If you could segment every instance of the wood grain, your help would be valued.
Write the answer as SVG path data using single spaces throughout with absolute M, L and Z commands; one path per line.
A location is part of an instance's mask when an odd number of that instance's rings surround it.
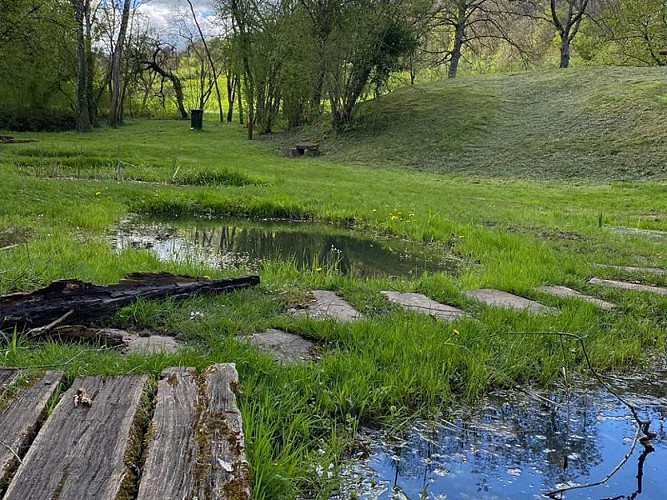
M 238 381 L 238 375 L 233 364 L 219 364 L 211 367 L 198 377 L 193 368 L 172 368 L 164 370 L 158 386 L 157 403 L 151 426 L 152 439 L 148 446 L 148 453 L 139 488 L 138 500 L 224 499 L 229 500 L 250 500 L 251 494 L 248 464 L 246 460 L 241 415 L 236 403 L 234 391 Z
M 115 499 L 121 491 L 124 479 L 129 473 L 124 462 L 132 439 L 133 426 L 147 380 L 147 376 L 119 376 L 115 377 L 85 377 L 76 379 L 71 389 L 67 391 L 37 436 L 7 490 L 4 500 L 50 500 L 56 498 L 60 500 L 80 500 Z M 76 394 L 82 388 L 90 398 L 93 404 L 75 406 L 73 401 Z
M 20 457 L 24 456 L 27 449 L 33 439 L 39 423 L 44 414 L 47 403 L 58 388 L 63 376 L 63 371 L 49 371 L 30 387 L 21 391 L 11 403 L 0 411 L 0 493 L 4 490 L 20 461 Z
M 10 385 L 18 378 L 19 372 L 16 368 L 0 368 L 0 396 L 9 385 Z
M 158 385 L 157 402 L 149 431 L 151 440 L 148 445 L 148 453 L 142 474 L 137 499 L 142 500 L 174 500 L 191 499 L 195 486 L 195 465 L 200 455 L 196 437 L 199 420 L 199 408 L 200 400 L 196 380 L 196 371 L 192 368 L 166 368 L 162 373 Z
M 245 447 L 241 414 L 237 405 L 235 392 L 238 381 L 238 374 L 233 364 L 218 364 L 209 367 L 204 374 L 205 389 L 208 402 L 208 411 L 202 427 L 206 434 L 206 439 L 209 443 L 208 471 L 200 487 L 198 497 L 208 499 L 251 500 L 251 494 L 249 469 L 245 453 Z

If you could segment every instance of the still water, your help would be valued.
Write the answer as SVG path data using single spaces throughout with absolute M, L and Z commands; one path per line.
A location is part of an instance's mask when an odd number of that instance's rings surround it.
M 454 272 L 456 263 L 443 245 L 427 245 L 396 239 L 367 238 L 356 232 L 307 223 L 264 221 L 259 222 L 237 221 L 222 221 L 215 223 L 171 223 L 155 222 L 144 224 L 125 224 L 118 229 L 113 238 L 115 248 L 147 248 L 156 253 L 160 259 L 181 262 L 201 262 L 215 267 L 232 268 L 242 268 L 257 271 L 264 260 L 292 261 L 300 269 L 332 267 L 342 274 L 364 277 L 403 276 L 413 276 L 435 271 Z
M 545 498 L 619 500 L 623 499 L 662 500 L 667 498 L 667 438 L 665 424 L 667 413 L 667 372 L 651 381 L 635 380 L 624 389 L 623 398 L 637 407 L 641 420 L 650 419 L 650 430 L 657 434 L 646 447 L 636 440 L 637 425 L 626 406 L 605 390 L 592 390 L 550 395 L 552 404 L 538 398 L 512 393 L 497 395 L 475 412 L 460 415 L 438 424 L 418 422 L 401 441 L 390 442 L 371 433 L 366 436 L 368 447 L 344 473 L 344 498 L 389 499 L 531 499 Z M 573 486 L 581 487 L 549 496 L 548 492 Z M 608 477 L 607 481 L 597 486 L 585 486 Z

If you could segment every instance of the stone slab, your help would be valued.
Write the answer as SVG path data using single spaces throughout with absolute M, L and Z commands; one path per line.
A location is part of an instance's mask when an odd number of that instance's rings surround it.
M 556 285 L 552 285 L 548 286 L 543 286 L 538 288 L 539 291 L 560 297 L 567 298 L 577 298 L 595 305 L 603 309 L 608 310 L 614 309 L 616 305 L 598 298 L 584 294 L 568 287 Z
M 464 312 L 458 308 L 437 302 L 424 295 L 419 293 L 409 292 L 383 291 L 381 293 L 385 295 L 390 301 L 399 305 L 407 309 L 431 315 L 444 320 L 454 320 L 463 316 Z
M 619 265 L 601 264 L 594 264 L 595 266 L 600 267 L 621 271 L 638 273 L 643 274 L 652 274 L 663 275 L 667 274 L 667 270 L 659 268 L 651 267 L 620 266 Z
M 622 289 L 654 293 L 663 295 L 667 295 L 667 288 L 622 281 L 603 279 L 593 277 L 589 281 L 590 284 L 605 286 Z
M 352 321 L 361 317 L 361 314 L 357 311 L 348 303 L 336 294 L 335 292 L 323 290 L 315 290 L 311 292 L 316 300 L 310 303 L 303 309 L 293 310 L 293 313 L 298 316 L 303 315 L 318 319 L 335 319 L 343 321 Z
M 293 363 L 301 361 L 305 361 L 313 358 L 313 343 L 299 336 L 275 329 L 269 329 L 263 332 L 256 333 L 248 337 L 249 342 L 262 350 L 271 354 L 279 361 L 283 363 Z
M 146 355 L 157 354 L 171 354 L 176 352 L 179 348 L 179 344 L 175 338 L 170 336 L 153 335 L 149 336 L 141 336 L 127 333 L 123 335 L 123 339 L 126 343 L 126 347 L 122 351 L 127 354 L 142 354 Z
M 545 314 L 558 312 L 554 308 L 548 307 L 537 302 L 504 291 L 492 289 L 480 289 L 463 292 L 465 295 L 490 306 L 506 308 L 518 310 L 526 310 L 534 314 Z

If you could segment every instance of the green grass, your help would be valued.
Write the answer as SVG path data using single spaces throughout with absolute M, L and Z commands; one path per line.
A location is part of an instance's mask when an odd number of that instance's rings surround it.
M 400 89 L 360 107 L 359 122 L 344 136 L 334 137 L 319 128 L 297 132 L 323 141 L 322 147 L 335 160 L 379 167 L 394 166 L 445 173 L 489 177 L 599 181 L 667 178 L 667 120 L 667 76 L 663 68 L 644 69 L 620 68 L 590 68 L 509 75 L 460 78 Z
M 130 271 L 162 270 L 219 277 L 237 275 L 242 270 L 211 268 L 193 261 L 179 264 L 160 261 L 146 249 L 112 250 L 109 241 L 115 225 L 132 213 L 180 220 L 224 217 L 283 218 L 320 221 L 362 232 L 442 244 L 459 262 L 459 275 L 439 273 L 406 279 L 357 279 L 327 270 L 299 269 L 291 262 L 268 262 L 262 267 L 260 287 L 227 295 L 161 302 L 140 301 L 103 323 L 126 328 L 151 328 L 180 336 L 189 347 L 176 355 L 122 356 L 108 349 L 54 342 L 34 344 L 8 334 L 0 343 L 0 364 L 32 368 L 62 366 L 70 383 L 81 374 L 147 373 L 156 376 L 165 366 L 205 366 L 218 362 L 236 362 L 240 375 L 240 398 L 256 499 L 293 498 L 300 492 L 317 492 L 325 498 L 336 483 L 316 470 L 340 467 L 360 425 L 399 427 L 417 416 L 437 417 L 453 404 L 474 400 L 492 388 L 526 384 L 545 386 L 560 379 L 562 366 L 586 372 L 581 351 L 570 340 L 564 357 L 558 337 L 514 332 L 565 331 L 580 334 L 597 369 L 624 371 L 648 362 L 653 354 L 664 354 L 667 338 L 667 297 L 595 287 L 586 283 L 590 276 L 630 278 L 629 274 L 593 265 L 599 263 L 667 268 L 663 240 L 614 231 L 617 226 L 667 231 L 666 136 L 665 77 L 658 69 L 589 69 L 574 71 L 463 79 L 404 89 L 363 106 L 358 128 L 324 142 L 326 154 L 318 158 L 289 158 L 274 154 L 295 136 L 248 142 L 241 126 L 205 123 L 202 133 L 192 133 L 185 121 L 133 121 L 117 129 L 99 129 L 90 134 L 15 134 L 38 142 L 0 145 L 0 248 L 0 293 L 31 290 L 59 278 L 74 277 L 99 283 L 115 282 Z M 321 345 L 318 363 L 284 367 L 240 340 L 240 336 L 270 327 L 299 333 Z M 364 320 L 350 324 L 291 317 L 286 311 L 315 287 L 338 291 L 364 313 Z M 462 290 L 496 286 L 559 308 L 559 315 L 543 317 L 485 307 L 466 299 Z M 419 292 L 467 310 L 469 316 L 450 324 L 392 306 L 379 292 L 388 289 Z M 605 313 L 580 301 L 556 299 L 533 290 L 541 284 L 563 284 L 617 303 L 619 309 Z M 637 278 L 648 284 L 667 285 L 667 277 L 646 275 Z M 316 134 L 316 127 L 298 134 Z

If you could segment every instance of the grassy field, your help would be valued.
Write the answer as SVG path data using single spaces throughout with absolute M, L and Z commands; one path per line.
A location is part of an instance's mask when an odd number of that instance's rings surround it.
M 297 134 L 322 141 L 326 154 L 318 158 L 289 158 L 275 154 L 295 139 L 295 134 L 248 143 L 240 125 L 215 125 L 208 117 L 202 133 L 191 132 L 186 121 L 133 121 L 118 129 L 99 129 L 90 134 L 11 134 L 37 142 L 0 145 L 0 248 L 0 283 L 0 293 L 31 290 L 59 278 L 74 277 L 99 283 L 112 283 L 131 270 L 165 270 L 221 277 L 241 274 L 244 269 L 213 269 L 197 263 L 164 263 L 146 249 L 113 250 L 108 242 L 113 227 L 129 214 L 179 220 L 233 217 L 306 219 L 350 227 L 350 231 L 444 243 L 459 262 L 459 274 L 361 280 L 326 269 L 299 270 L 290 262 L 268 262 L 262 267 L 260 287 L 228 295 L 162 303 L 140 302 L 119 312 L 108 324 L 128 328 L 153 328 L 179 336 L 189 347 L 174 355 L 122 356 L 107 349 L 53 342 L 34 344 L 8 334 L 0 344 L 1 364 L 26 367 L 62 366 L 70 382 L 79 374 L 157 373 L 173 364 L 203 367 L 215 362 L 236 362 L 240 375 L 240 397 L 256 499 L 290 498 L 316 490 L 325 499 L 337 480 L 316 474 L 317 466 L 339 468 L 360 425 L 398 427 L 417 416 L 438 417 L 449 407 L 474 400 L 491 388 L 527 384 L 543 386 L 562 380 L 562 369 L 585 372 L 583 355 L 576 344 L 562 346 L 557 336 L 517 333 L 566 331 L 580 334 L 597 369 L 623 371 L 649 363 L 652 355 L 664 354 L 667 338 L 667 296 L 598 288 L 586 283 L 591 276 L 630 278 L 629 274 L 593 265 L 599 263 L 667 268 L 666 240 L 618 230 L 628 228 L 667 231 L 667 76 L 663 69 L 598 69 L 458 80 L 405 89 L 364 105 L 358 127 L 335 139 L 314 127 Z M 270 327 L 283 328 L 322 343 L 322 357 L 317 363 L 282 367 L 236 337 Z M 285 311 L 313 287 L 336 290 L 366 315 L 352 324 L 290 317 Z M 499 287 L 559 308 L 561 314 L 543 317 L 480 306 L 461 295 L 465 289 Z M 388 289 L 422 292 L 435 299 L 464 308 L 470 316 L 449 324 L 391 306 L 378 292 Z M 541 284 L 563 284 L 617 303 L 617 310 L 606 313 L 580 301 L 556 299 L 533 290 Z M 667 286 L 667 276 L 632 277 L 648 284 Z

